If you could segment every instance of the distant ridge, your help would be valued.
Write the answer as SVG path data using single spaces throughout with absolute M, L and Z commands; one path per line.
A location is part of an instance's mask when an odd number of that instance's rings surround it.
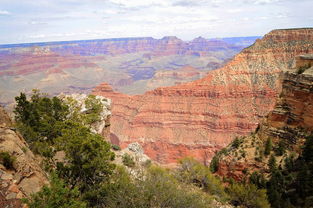
M 180 40 L 180 39 L 175 36 L 163 36 L 165 37 L 159 39 L 151 37 L 130 37 L 118 38 L 98 39 L 80 40 L 60 41 L 39 42 L 29 43 L 24 43 L 4 44 L 0 44 L 0 48 L 2 49 L 11 48 L 28 47 L 39 46 L 51 46 L 56 45 L 73 44 L 82 43 L 103 42 L 108 42 L 136 40 L 164 40 L 168 39 L 173 38 Z M 202 38 L 209 41 L 216 40 L 221 40 L 227 42 L 225 43 L 233 44 L 241 40 L 249 39 L 252 43 L 257 39 L 263 37 L 261 36 L 249 36 L 245 37 L 243 36 L 241 37 L 234 37 L 214 38 L 206 38 L 200 37 Z M 190 41 L 183 41 L 185 42 L 189 42 L 194 41 L 192 40 Z
M 150 39 L 155 39 L 151 37 L 127 37 L 125 38 L 117 38 L 103 39 L 99 39 L 81 40 L 61 41 L 42 42 L 26 43 L 7 44 L 0 44 L 0 48 L 8 48 L 23 47 L 42 46 L 47 46 L 63 44 L 85 43 L 96 42 L 100 42 L 119 41 L 137 40 Z

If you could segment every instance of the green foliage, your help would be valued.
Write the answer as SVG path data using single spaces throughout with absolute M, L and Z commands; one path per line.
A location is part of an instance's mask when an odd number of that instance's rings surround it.
M 187 208 L 201 208 L 210 207 L 212 198 L 198 189 L 188 185 L 181 184 L 169 171 L 159 167 L 152 166 L 148 169 L 146 174 L 138 179 L 132 179 L 126 171 L 122 168 L 116 168 L 117 172 L 113 176 L 112 183 L 103 188 L 104 201 L 106 201 L 107 205 L 106 207 L 113 208 L 117 207 L 122 208 L 134 208 L 157 207 Z
M 32 95 L 30 101 L 28 101 L 25 94 L 21 92 L 20 96 L 15 98 L 17 104 L 14 111 L 17 124 L 17 128 L 21 133 L 29 144 L 32 150 L 35 142 L 44 142 L 49 145 L 54 144 L 54 140 L 57 136 L 61 135 L 61 131 L 63 123 L 69 113 L 68 106 L 63 103 L 58 97 L 48 98 L 45 94 L 40 94 L 38 90 L 34 90 Z M 34 145 L 39 147 L 38 143 Z M 38 154 L 42 151 L 37 151 Z M 47 152 L 46 150 L 43 152 Z
M 270 171 L 273 172 L 277 169 L 276 159 L 274 155 L 272 154 L 270 157 L 269 161 L 268 162 L 268 166 Z
M 304 145 L 303 150 L 302 156 L 303 160 L 307 162 L 308 163 L 312 163 L 313 161 L 313 134 L 309 136 L 308 137 Z
M 87 208 L 86 203 L 82 202 L 80 198 L 80 194 L 78 190 L 76 188 L 72 189 L 68 188 L 64 182 L 58 178 L 57 177 L 56 175 L 52 175 L 50 182 L 50 186 L 44 186 L 41 191 L 37 193 L 32 195 L 30 199 L 24 199 L 24 201 L 29 207 L 30 208 Z
M 276 155 L 278 156 L 282 156 L 286 151 L 286 145 L 284 141 L 282 140 L 280 140 L 278 144 L 278 147 L 274 149 Z
M 117 151 L 121 150 L 120 146 L 113 144 L 111 145 L 112 149 Z
M 263 174 L 257 172 L 253 172 L 250 177 L 250 183 L 254 184 L 255 185 L 260 189 L 262 189 L 266 188 L 266 180 Z
M 240 144 L 244 143 L 243 142 L 243 139 L 241 138 L 236 137 L 233 141 L 232 140 L 231 147 L 232 147 L 236 149 L 240 146 Z
M 15 157 L 10 154 L 11 153 L 1 151 L 0 154 L 0 161 L 3 165 L 5 168 L 10 169 L 14 169 L 14 163 L 16 159 Z
M 285 158 L 285 165 L 284 169 L 280 170 L 275 169 L 272 173 L 268 183 L 267 184 L 267 191 L 270 203 L 273 208 L 298 207 L 312 207 L 313 189 L 313 134 L 307 138 L 303 148 L 302 154 L 296 159 L 295 154 L 290 154 L 290 156 Z
M 231 198 L 232 205 L 239 206 L 250 208 L 270 208 L 270 206 L 267 200 L 266 191 L 267 190 L 261 189 L 257 189 L 256 185 L 250 184 L 240 184 L 237 183 L 230 185 L 227 190 Z
M 214 155 L 211 161 L 210 165 L 210 169 L 212 173 L 214 173 L 218 171 L 219 164 L 220 158 L 223 155 L 227 155 L 229 151 L 227 148 L 224 148 L 222 149 Z
M 215 154 L 211 161 L 210 165 L 210 169 L 212 173 L 214 173 L 218 171 L 219 163 L 219 157 L 216 155 Z
M 265 155 L 269 155 L 272 149 L 272 139 L 270 138 L 268 138 L 265 144 L 264 153 Z
M 76 186 L 80 187 L 80 190 L 88 190 L 105 180 L 112 172 L 114 166 L 111 162 L 114 158 L 114 153 L 110 151 L 110 145 L 106 142 L 105 142 L 101 136 L 96 134 L 92 134 L 89 129 L 76 123 L 71 124 L 77 127 L 73 128 L 63 129 L 62 136 L 57 138 L 58 144 L 58 149 L 65 151 L 66 155 L 67 163 L 65 164 L 62 163 L 58 165 L 57 171 L 62 178 L 73 187 Z
M 95 122 L 100 120 L 100 112 L 102 111 L 103 107 L 103 106 L 100 100 L 95 97 L 97 96 L 93 95 L 88 95 L 87 99 L 85 101 L 85 105 L 88 110 L 87 111 L 85 115 L 84 113 L 85 117 L 84 120 L 86 124 L 91 124 Z
M 85 103 L 87 110 L 81 117 L 77 108 L 74 112 L 70 107 L 57 97 L 50 98 L 38 91 L 34 91 L 30 100 L 27 100 L 26 95 L 22 93 L 16 100 L 17 103 L 15 111 L 17 124 L 17 128 L 25 138 L 34 152 L 43 156 L 46 168 L 51 171 L 55 169 L 57 173 L 71 190 L 77 189 L 80 196 L 86 200 L 91 207 L 93 203 L 89 200 L 97 199 L 97 194 L 93 192 L 98 189 L 102 184 L 107 182 L 115 167 L 111 162 L 114 158 L 114 153 L 110 151 L 111 146 L 99 135 L 92 133 L 87 127 L 91 122 L 98 121 L 102 107 L 101 101 L 92 96 L 88 96 Z M 55 164 L 53 158 L 56 150 L 65 152 L 64 163 Z M 43 193 L 49 194 L 53 195 L 53 191 L 58 191 L 58 189 L 52 189 L 44 188 Z M 59 199 L 49 198 L 46 200 L 51 200 L 53 205 L 46 207 L 54 207 L 54 201 Z
M 88 96 L 85 100 L 85 107 L 87 109 L 83 112 L 81 112 L 81 108 L 79 105 L 78 101 L 70 97 L 67 98 L 65 103 L 69 106 L 70 112 L 70 119 L 80 123 L 86 126 L 88 126 L 93 123 L 100 120 L 100 114 L 103 108 L 103 105 L 99 99 L 97 99 L 95 95 L 88 95 Z
M 191 184 L 197 185 L 197 186 L 202 188 L 205 192 L 215 195 L 222 199 L 224 199 L 227 197 L 222 184 L 221 181 L 212 174 L 209 168 L 203 165 L 194 159 L 192 158 L 187 157 L 181 160 L 180 161 L 180 168 L 179 168 L 177 173 L 179 180 L 186 183 Z
M 126 153 L 122 156 L 122 161 L 124 165 L 130 167 L 134 167 L 135 165 L 135 163 L 133 157 Z

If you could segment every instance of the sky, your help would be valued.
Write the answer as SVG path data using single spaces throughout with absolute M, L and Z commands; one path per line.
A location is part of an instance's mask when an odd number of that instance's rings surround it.
M 313 0 L 0 0 L 0 44 L 71 40 L 98 39 L 128 37 L 149 37 L 160 38 L 164 36 L 176 36 L 181 39 L 188 40 L 201 36 L 205 38 L 249 36 L 263 35 L 274 29 L 305 27 L 313 27 Z

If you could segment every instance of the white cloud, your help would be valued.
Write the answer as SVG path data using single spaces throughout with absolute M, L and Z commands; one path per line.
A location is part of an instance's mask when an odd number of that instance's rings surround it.
M 29 24 L 34 25 L 42 25 L 47 24 L 47 22 L 37 21 L 33 20 L 29 22 Z
M 269 4 L 278 2 L 281 0 L 254 0 L 254 4 Z
M 12 14 L 8 11 L 4 10 L 0 10 L 0 15 L 9 15 Z
M 170 2 L 166 0 L 109 0 L 111 3 L 119 5 L 130 8 L 133 7 L 143 7 L 155 5 L 165 6 L 169 6 L 170 4 Z

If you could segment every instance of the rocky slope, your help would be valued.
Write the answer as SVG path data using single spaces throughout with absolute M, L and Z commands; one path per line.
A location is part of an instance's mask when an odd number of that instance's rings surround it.
M 209 72 L 205 78 L 192 82 L 171 87 L 158 88 L 142 95 L 130 96 L 115 92 L 106 84 L 100 85 L 93 90 L 93 94 L 100 95 L 111 98 L 113 102 L 111 125 L 112 138 L 123 147 L 132 142 L 139 142 L 145 150 L 146 154 L 154 160 L 164 164 L 174 164 L 178 158 L 189 155 L 205 162 L 209 162 L 215 152 L 228 145 L 235 135 L 246 135 L 255 129 L 260 119 L 273 109 L 276 98 L 281 88 L 279 76 L 281 72 L 291 66 L 295 55 L 313 53 L 313 29 L 293 29 L 291 30 L 274 30 L 237 55 L 225 67 Z
M 0 207 L 10 207 L 15 208 L 24 207 L 21 203 L 20 199 L 30 196 L 30 194 L 34 193 L 40 190 L 43 185 L 48 183 L 47 174 L 39 167 L 40 160 L 33 155 L 24 139 L 12 128 L 12 124 L 10 119 L 4 110 L 0 106 L 0 150 L 2 157 L 3 157 L 2 153 L 6 153 L 15 158 L 12 168 L 5 167 L 2 162 L 0 165 Z M 0 160 L 3 161 L 3 158 Z
M 218 156 L 219 160 L 218 174 L 225 176 L 232 177 L 238 180 L 243 180 L 248 174 L 256 170 L 260 172 L 269 172 L 268 162 L 269 156 L 264 155 L 265 144 L 270 139 L 273 144 L 272 150 L 268 155 L 272 154 L 276 155 L 276 159 L 279 165 L 283 165 L 286 157 L 300 152 L 306 134 L 313 131 L 313 66 L 313 55 L 297 56 L 296 61 L 293 69 L 286 71 L 283 76 L 282 87 L 282 91 L 273 110 L 271 111 L 260 125 L 257 131 L 251 135 L 240 139 L 241 143 L 238 148 L 233 148 L 232 145 L 222 151 Z M 286 152 L 277 155 L 277 150 L 282 144 Z

